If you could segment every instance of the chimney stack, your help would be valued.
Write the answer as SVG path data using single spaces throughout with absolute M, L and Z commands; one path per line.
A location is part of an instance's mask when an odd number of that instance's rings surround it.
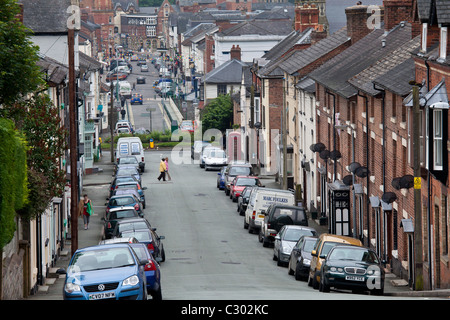
M 297 4 L 295 8 L 295 20 L 294 25 L 295 31 L 303 32 L 305 30 L 309 27 L 313 28 L 319 32 L 323 32 L 323 25 L 319 24 L 319 8 L 314 4 Z
M 239 45 L 233 45 L 230 51 L 230 60 L 235 59 L 240 61 L 241 59 L 241 47 L 240 49 Z
M 369 29 L 368 23 L 376 17 L 373 17 L 374 14 L 379 15 L 379 20 L 381 24 L 383 17 L 383 10 L 382 6 L 378 12 L 372 12 L 367 5 L 362 5 L 360 1 L 355 6 L 349 7 L 345 9 L 347 20 L 347 33 L 351 40 L 352 45 L 370 33 L 373 29 Z

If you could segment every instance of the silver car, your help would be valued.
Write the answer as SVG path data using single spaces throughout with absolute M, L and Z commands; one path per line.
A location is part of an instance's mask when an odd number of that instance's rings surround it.
M 273 260 L 276 261 L 278 266 L 287 266 L 293 248 L 301 236 L 315 236 L 318 234 L 314 228 L 296 225 L 284 225 L 279 232 L 275 237 L 273 256 Z

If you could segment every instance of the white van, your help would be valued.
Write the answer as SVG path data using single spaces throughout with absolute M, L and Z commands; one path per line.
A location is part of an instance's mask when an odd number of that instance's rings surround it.
M 265 216 L 265 212 L 271 204 L 276 203 L 287 205 L 294 205 L 295 201 L 295 196 L 293 192 L 286 190 L 274 189 L 259 187 L 253 189 L 250 195 L 248 204 L 247 208 L 245 212 L 244 224 L 244 228 L 248 229 L 249 233 L 253 233 L 255 231 L 259 231 L 264 220 Z
M 145 159 L 143 146 L 140 137 L 123 137 L 118 139 L 117 146 L 115 152 L 115 158 L 117 163 L 119 157 L 124 156 L 133 155 L 137 157 L 139 162 L 139 166 L 142 173 L 145 169 Z
M 128 99 L 131 98 L 132 88 L 131 89 L 131 84 L 127 81 L 120 81 L 119 84 L 119 94 Z

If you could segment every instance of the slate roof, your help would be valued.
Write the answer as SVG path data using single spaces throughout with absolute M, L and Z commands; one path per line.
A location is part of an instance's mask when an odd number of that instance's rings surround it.
M 437 19 L 439 24 L 447 25 L 450 24 L 450 2 L 447 0 L 436 0 Z
M 48 34 L 67 33 L 67 20 L 71 14 L 66 12 L 67 8 L 71 5 L 71 0 L 22 0 L 19 2 L 23 4 L 23 21 L 24 25 L 32 30 L 35 34 L 44 33 Z
M 315 93 L 316 89 L 316 84 L 314 80 L 308 77 L 305 77 L 298 81 L 297 85 L 296 83 L 296 88 L 311 93 Z
M 436 23 L 446 25 L 450 25 L 450 2 L 447 0 L 417 0 L 417 6 L 419 19 L 423 22 Z M 431 18 L 434 21 L 430 21 Z
M 69 71 L 67 67 L 55 60 L 46 56 L 42 55 L 36 63 L 40 68 L 42 72 L 46 75 L 46 81 L 56 84 L 61 84 L 68 76 Z
M 382 76 L 405 61 L 411 58 L 411 53 L 420 46 L 421 38 L 420 35 L 402 45 L 379 60 L 374 64 L 368 68 L 365 69 L 350 79 L 349 82 L 351 84 L 356 88 L 368 94 L 374 96 L 380 92 L 373 88 L 373 81 Z M 415 78 L 408 78 L 404 79 L 395 77 L 398 82 L 406 82 L 407 83 Z
M 400 96 L 405 96 L 409 94 L 412 88 L 408 81 L 415 80 L 415 63 L 413 58 L 409 58 L 392 69 L 374 80 L 373 83 L 382 88 L 392 92 Z
M 347 81 L 352 77 L 374 64 L 380 59 L 396 49 L 411 39 L 411 26 L 408 22 L 404 24 L 400 24 L 395 27 L 386 34 L 383 26 L 379 29 L 374 30 L 366 36 L 310 73 L 309 76 L 314 80 L 328 89 L 346 98 L 356 95 L 358 90 Z M 385 47 L 382 46 L 382 40 L 385 40 Z
M 241 83 L 242 76 L 242 72 L 250 73 L 249 65 L 241 61 L 235 59 L 231 59 L 213 70 L 204 76 L 203 81 L 205 83 L 229 84 L 234 83 Z
M 309 47 L 303 50 L 296 51 L 290 58 L 280 63 L 280 67 L 284 70 L 290 74 L 292 74 L 303 68 L 325 55 L 342 45 L 348 41 L 351 41 L 347 34 L 347 29 L 348 28 L 344 27 L 334 33 L 326 38 L 322 39 Z
M 313 29 L 312 28 L 308 28 L 302 32 L 294 30 L 284 39 L 278 43 L 270 50 L 265 54 L 261 57 L 270 60 L 276 60 L 284 54 L 294 46 L 298 44 L 306 44 L 310 43 L 311 39 L 310 40 L 310 35 Z
M 270 20 L 252 20 L 250 21 L 245 21 L 235 26 L 229 28 L 225 30 L 218 35 L 223 36 L 229 36 L 254 35 L 286 35 L 293 31 L 293 26 L 292 21 L 278 20 L 268 21 Z

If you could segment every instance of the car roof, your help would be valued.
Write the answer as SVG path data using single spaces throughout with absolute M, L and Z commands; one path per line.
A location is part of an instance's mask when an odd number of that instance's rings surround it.
M 297 229 L 310 230 L 317 231 L 314 228 L 306 226 L 294 225 L 284 225 L 283 227 L 286 229 Z
M 99 241 L 101 242 L 97 245 L 90 246 L 78 249 L 77 252 L 95 251 L 95 250 L 104 248 L 104 245 L 107 244 L 109 248 L 122 248 L 127 247 L 125 248 L 130 248 L 130 247 L 127 242 L 121 241 L 116 241 L 118 242 L 111 241 L 109 240 L 113 240 L 118 239 L 116 238 L 114 239 L 110 239 Z
M 134 243 L 140 242 L 134 237 L 121 237 L 119 238 L 106 239 L 101 241 L 100 241 L 98 246 L 105 245 L 116 246 L 120 245 L 129 247 L 127 243 L 131 243 L 136 242 Z
M 254 191 L 262 191 L 273 192 L 286 193 L 293 194 L 293 192 L 289 190 L 278 189 L 262 187 L 256 187 Z
M 273 207 L 278 207 L 287 209 L 304 210 L 306 209 L 303 207 L 288 205 L 277 203 L 272 203 L 274 204 L 269 205 Z
M 319 238 L 325 242 L 326 241 L 337 242 L 353 244 L 357 246 L 362 246 L 362 242 L 359 240 L 351 237 L 338 235 L 331 234 L 325 233 L 326 234 L 321 234 Z
M 118 221 L 119 224 L 123 223 L 127 223 L 140 222 L 144 221 L 149 222 L 144 218 L 136 217 L 134 218 L 129 218 L 122 220 Z

